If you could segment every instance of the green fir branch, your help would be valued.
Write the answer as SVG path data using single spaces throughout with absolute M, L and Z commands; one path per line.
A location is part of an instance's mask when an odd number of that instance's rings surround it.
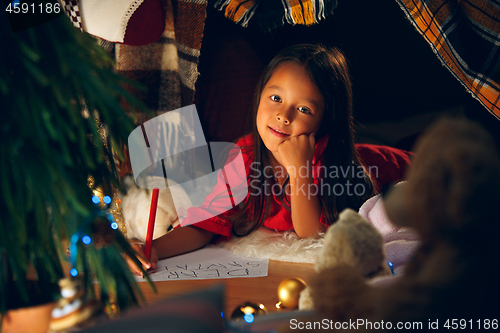
M 138 108 L 146 112 L 146 107 L 125 88 L 126 84 L 140 90 L 144 88 L 116 73 L 113 68 L 113 61 L 92 37 L 75 29 L 66 17 L 61 17 L 42 25 L 13 34 L 6 20 L 0 20 L 0 36 L 5 52 L 0 52 L 0 104 L 2 119 L 0 126 L 0 190 L 4 198 L 0 202 L 0 314 L 14 306 L 26 306 L 46 297 L 54 299 L 53 289 L 63 274 L 61 258 L 66 259 L 64 243 L 76 232 L 92 232 L 93 220 L 87 220 L 95 207 L 90 201 L 92 193 L 87 184 L 87 177 L 92 174 L 97 181 L 118 185 L 119 181 L 111 152 L 106 148 L 98 128 L 99 122 L 105 123 L 109 145 L 123 158 L 119 143 L 126 141 L 134 126 L 122 108 L 125 104 L 133 116 Z M 125 252 L 135 257 L 129 244 L 118 231 L 111 230 L 115 235 L 111 243 L 96 247 L 79 243 L 76 267 L 86 280 L 88 295 L 93 295 L 91 276 L 95 276 L 100 283 L 102 301 L 109 302 L 112 294 L 120 308 L 138 304 L 141 293 L 121 254 Z M 27 274 L 29 269 L 34 269 L 37 280 L 33 290 L 28 287 Z M 19 298 L 14 303 L 11 294 Z

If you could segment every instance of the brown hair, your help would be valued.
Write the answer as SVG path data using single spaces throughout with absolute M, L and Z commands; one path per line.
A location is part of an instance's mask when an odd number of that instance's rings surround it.
M 324 115 L 316 136 L 317 141 L 328 134 L 328 141 L 321 157 L 322 162 L 328 171 L 332 167 L 345 168 L 361 166 L 354 145 L 353 122 L 352 113 L 352 91 L 349 71 L 345 57 L 337 48 L 328 48 L 320 45 L 300 44 L 286 48 L 276 55 L 264 70 L 257 85 L 254 97 L 252 117 L 252 123 L 254 162 L 260 170 L 252 168 L 248 177 L 251 181 L 257 179 L 262 188 L 259 194 L 257 188 L 250 186 L 249 190 L 250 195 L 239 213 L 230 217 L 233 221 L 233 233 L 238 236 L 244 236 L 263 223 L 269 214 L 272 197 L 272 193 L 262 191 L 265 187 L 271 188 L 274 182 L 273 178 L 264 176 L 263 168 L 272 164 L 268 152 L 257 130 L 256 119 L 261 96 L 263 89 L 277 68 L 285 62 L 295 62 L 304 67 L 324 97 L 325 105 Z M 326 177 L 326 182 L 331 190 L 337 184 L 344 186 L 362 184 L 365 190 L 362 196 L 354 195 L 334 195 L 329 191 L 321 197 L 321 205 L 326 218 L 330 225 L 337 220 L 339 212 L 348 207 L 357 210 L 365 200 L 374 194 L 374 187 L 369 177 L 357 178 L 348 171 L 346 177 L 341 172 L 339 177 Z M 282 202 L 287 196 L 282 195 Z M 283 186 L 289 184 L 287 180 Z

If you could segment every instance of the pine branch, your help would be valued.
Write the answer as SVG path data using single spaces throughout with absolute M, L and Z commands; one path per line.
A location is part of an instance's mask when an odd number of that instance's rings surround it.
M 0 188 L 3 198 L 0 202 L 0 313 L 4 313 L 12 302 L 4 295 L 19 295 L 16 306 L 32 305 L 35 297 L 28 291 L 26 276 L 31 267 L 35 269 L 38 289 L 43 295 L 45 289 L 48 297 L 54 298 L 50 286 L 56 286 L 63 273 L 59 256 L 64 257 L 62 242 L 78 232 L 87 232 L 98 238 L 92 228 L 95 219 L 88 220 L 94 208 L 90 200 L 92 194 L 87 185 L 87 177 L 92 174 L 96 180 L 118 184 L 118 178 L 110 152 L 103 142 L 98 124 L 105 123 L 110 146 L 116 147 L 119 142 L 125 142 L 134 125 L 124 112 L 124 105 L 131 111 L 144 106 L 123 87 L 133 84 L 113 71 L 113 61 L 92 37 L 73 28 L 66 17 L 61 17 L 35 28 L 13 34 L 6 20 L 0 20 L 0 33 L 5 51 L 0 52 L 0 103 L 2 120 L 0 124 Z M 88 279 L 92 270 L 101 283 L 103 299 L 109 301 L 108 297 L 113 290 L 119 305 L 125 307 L 138 303 L 139 290 L 120 253 L 132 251 L 121 235 L 115 235 L 112 242 L 98 248 L 79 243 L 78 269 Z

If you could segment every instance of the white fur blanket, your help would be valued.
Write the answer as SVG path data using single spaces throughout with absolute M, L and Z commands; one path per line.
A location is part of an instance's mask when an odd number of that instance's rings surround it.
M 265 228 L 260 228 L 247 236 L 241 238 L 233 237 L 229 242 L 213 245 L 211 245 L 225 248 L 237 255 L 300 263 L 314 263 L 324 245 L 323 233 L 315 238 L 300 239 L 293 231 L 282 232 L 278 232 Z M 386 254 L 385 263 L 393 263 L 393 269 L 395 274 L 401 273 L 405 265 L 419 244 L 419 238 L 416 232 L 408 228 L 400 228 L 393 225 L 386 216 L 381 196 L 378 195 L 368 200 L 360 209 L 359 213 L 377 228 L 384 238 L 384 246 Z
M 259 258 L 265 258 L 274 260 L 301 263 L 315 263 L 320 251 L 323 247 L 324 241 L 324 232 L 316 237 L 306 238 L 300 239 L 294 231 L 278 232 L 265 227 L 261 227 L 247 236 L 243 237 L 237 237 L 233 236 L 228 242 L 212 245 L 210 246 L 222 247 L 239 256 Z

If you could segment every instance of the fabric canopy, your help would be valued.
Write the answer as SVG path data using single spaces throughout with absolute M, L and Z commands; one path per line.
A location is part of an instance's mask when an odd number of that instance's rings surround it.
M 496 118 L 500 120 L 500 2 L 496 0 L 396 0 L 419 33 L 424 37 L 440 60 L 474 97 L 480 101 Z
M 316 23 L 332 14 L 337 6 L 337 0 L 285 0 L 279 1 L 275 0 L 271 1 L 267 0 L 218 0 L 215 4 L 215 8 L 224 12 L 225 16 L 236 23 L 244 27 L 248 26 L 250 19 L 255 22 L 263 31 L 270 31 L 275 28 L 282 26 L 286 23 L 292 25 L 302 25 L 309 26 Z

